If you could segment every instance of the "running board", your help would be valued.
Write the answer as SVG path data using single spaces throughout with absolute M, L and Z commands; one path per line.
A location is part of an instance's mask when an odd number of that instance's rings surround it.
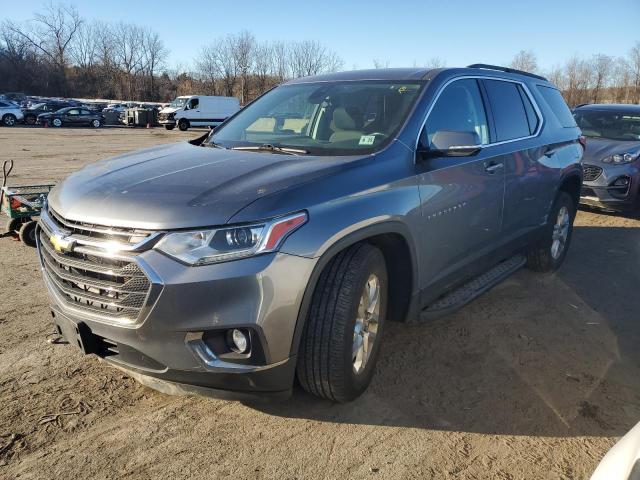
M 525 255 L 519 254 L 498 264 L 491 269 L 469 281 L 461 286 L 437 299 L 420 313 L 420 319 L 434 319 L 453 312 L 463 307 L 501 282 L 520 269 L 526 262 Z

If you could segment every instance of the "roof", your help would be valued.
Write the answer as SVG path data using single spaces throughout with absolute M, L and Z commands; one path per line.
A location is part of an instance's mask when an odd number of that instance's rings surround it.
M 433 78 L 441 72 L 447 72 L 453 75 L 465 75 L 496 76 L 510 78 L 530 79 L 534 78 L 540 81 L 549 82 L 546 78 L 530 73 L 504 67 L 482 64 L 474 64 L 464 68 L 454 68 L 456 67 L 434 69 L 422 68 L 389 68 L 347 71 L 304 77 L 293 79 L 284 84 L 293 84 L 319 82 L 371 80 L 405 81 L 428 80 Z
M 382 69 L 353 70 L 299 78 L 288 81 L 287 84 L 330 81 L 353 80 L 387 80 L 396 81 L 423 80 L 432 69 L 420 68 L 386 68 Z
M 604 111 L 627 112 L 636 114 L 640 113 L 640 105 L 632 104 L 587 104 L 576 107 L 574 110 L 593 110 Z

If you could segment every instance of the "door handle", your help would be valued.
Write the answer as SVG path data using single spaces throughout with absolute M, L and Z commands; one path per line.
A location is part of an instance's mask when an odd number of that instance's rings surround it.
M 489 163 L 485 163 L 485 171 L 491 174 L 495 173 L 505 167 L 503 163 L 497 163 L 491 162 Z

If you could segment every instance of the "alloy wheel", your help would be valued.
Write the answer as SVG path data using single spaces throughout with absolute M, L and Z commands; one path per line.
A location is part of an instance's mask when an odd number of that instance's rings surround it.
M 357 312 L 357 316 L 355 324 L 353 337 L 352 358 L 354 373 L 358 374 L 364 371 L 371 354 L 378 330 L 380 307 L 380 293 L 381 295 L 380 281 L 376 275 L 371 274 L 364 286 Z

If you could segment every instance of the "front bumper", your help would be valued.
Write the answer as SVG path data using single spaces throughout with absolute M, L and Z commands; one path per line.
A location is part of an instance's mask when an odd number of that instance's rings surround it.
M 635 209 L 639 205 L 640 179 L 640 169 L 637 162 L 626 165 L 618 165 L 598 164 L 602 171 L 597 178 L 591 181 L 583 181 L 580 198 L 580 203 L 586 205 L 616 211 L 627 211 Z M 629 184 L 625 187 L 616 186 L 615 182 L 622 178 L 628 179 Z
M 290 392 L 295 371 L 295 356 L 291 354 L 294 332 L 304 291 L 316 260 L 279 253 L 274 253 L 220 264 L 197 267 L 186 266 L 154 250 L 149 250 L 133 257 L 152 282 L 154 291 L 144 312 L 133 324 L 123 324 L 84 314 L 59 295 L 43 266 L 44 279 L 51 300 L 53 320 L 59 331 L 70 344 L 97 355 L 113 365 L 126 370 L 142 383 L 168 393 L 206 393 L 227 398 L 243 398 L 248 395 L 283 396 Z M 216 354 L 214 346 L 206 343 L 206 332 L 218 332 L 237 327 L 251 329 L 252 340 L 260 354 L 260 361 L 229 359 Z

